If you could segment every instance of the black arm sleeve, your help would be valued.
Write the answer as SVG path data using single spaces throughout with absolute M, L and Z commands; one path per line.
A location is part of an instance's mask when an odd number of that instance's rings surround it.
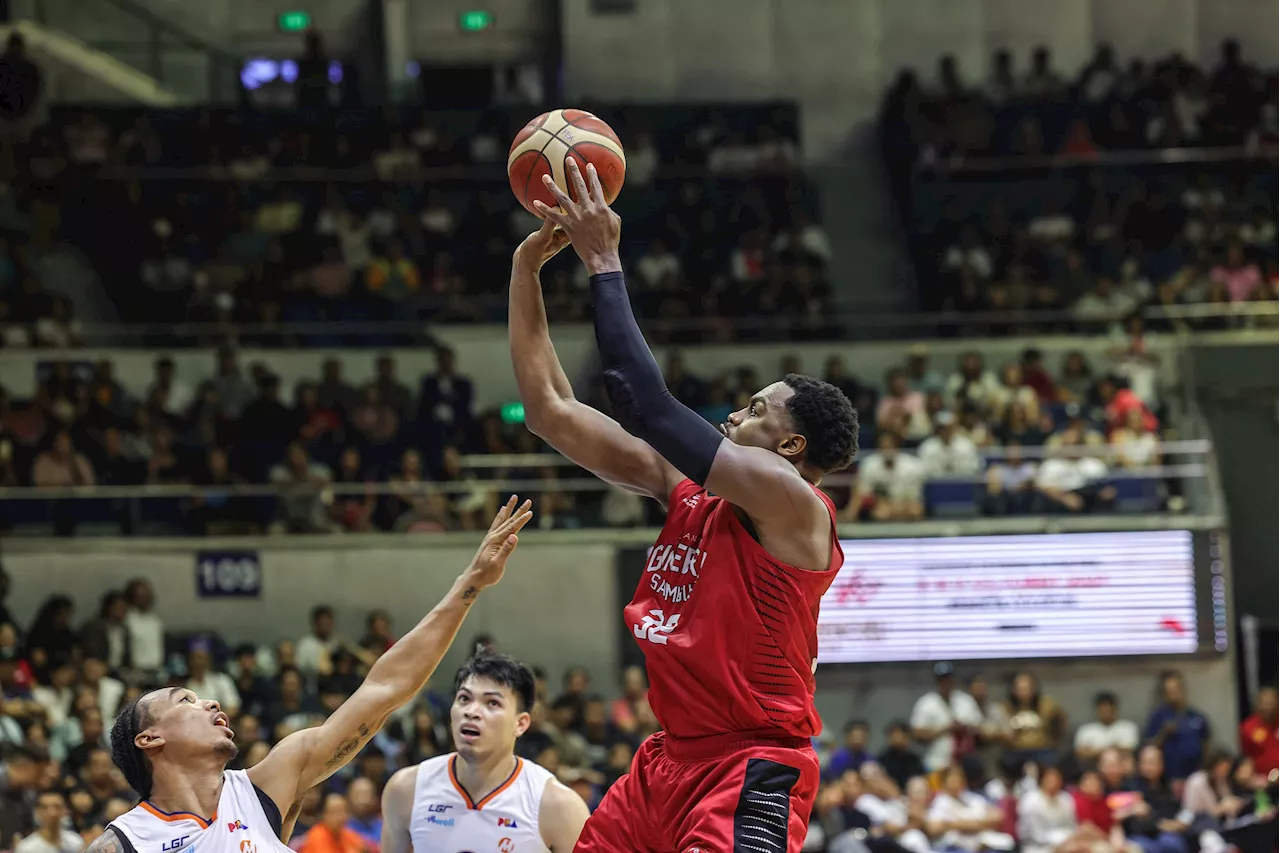
M 666 387 L 661 371 L 636 322 L 621 271 L 591 276 L 590 282 L 595 308 L 594 325 L 596 340 L 603 366 L 606 389 L 620 421 L 631 432 L 648 443 L 668 462 L 699 485 L 705 485 L 717 451 L 725 436 L 700 416 L 674 398 Z

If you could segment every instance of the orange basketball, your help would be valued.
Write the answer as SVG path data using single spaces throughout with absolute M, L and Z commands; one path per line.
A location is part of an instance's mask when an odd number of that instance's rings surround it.
M 550 174 L 558 186 L 576 201 L 576 194 L 566 180 L 565 161 L 570 155 L 576 159 L 586 180 L 586 164 L 594 163 L 607 201 L 611 204 L 623 186 L 626 165 L 624 152 L 618 137 L 607 123 L 590 113 L 574 109 L 556 109 L 532 119 L 516 136 L 509 151 L 508 170 L 510 185 L 517 199 L 527 210 L 537 215 L 532 202 L 539 200 L 551 207 L 556 207 L 557 203 L 542 181 L 543 175 Z

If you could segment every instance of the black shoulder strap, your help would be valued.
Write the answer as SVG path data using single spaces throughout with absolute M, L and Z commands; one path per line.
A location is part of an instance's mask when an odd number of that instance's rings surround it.
M 114 833 L 125 853 L 137 853 L 136 849 L 124 832 L 114 825 L 107 825 L 105 831 Z
M 256 785 L 252 785 L 263 811 L 267 818 L 275 837 L 280 838 L 282 830 L 282 817 L 279 809 L 276 803 Z M 134 851 L 129 851 L 129 853 L 134 853 Z

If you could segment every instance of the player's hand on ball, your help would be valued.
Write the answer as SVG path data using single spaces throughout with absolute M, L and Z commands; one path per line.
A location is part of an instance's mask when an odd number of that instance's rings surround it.
M 536 270 L 540 270 L 547 262 L 567 246 L 570 241 L 566 232 L 552 221 L 545 218 L 539 230 L 531 234 L 517 247 L 515 255 L 516 263 L 528 263 Z
M 531 500 L 526 500 L 516 508 L 517 498 L 514 494 L 498 512 L 467 571 L 468 580 L 471 585 L 482 588 L 495 584 L 502 578 L 507 560 L 518 545 L 518 533 L 532 517 Z
M 565 168 L 568 181 L 574 189 L 578 202 L 572 201 L 567 193 L 560 189 L 549 174 L 543 177 L 544 184 L 557 200 L 560 209 L 554 209 L 539 201 L 534 202 L 537 214 L 563 228 L 590 274 L 621 271 L 618 247 L 620 239 L 621 218 L 607 205 L 595 166 L 588 163 L 586 181 L 576 161 L 571 157 L 566 159 Z

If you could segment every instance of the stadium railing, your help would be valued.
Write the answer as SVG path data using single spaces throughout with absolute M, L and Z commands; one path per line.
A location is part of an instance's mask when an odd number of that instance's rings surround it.
M 264 324 L 177 323 L 173 324 L 84 324 L 80 333 L 84 346 L 204 346 L 224 340 L 251 340 L 262 345 L 306 345 L 309 338 L 323 339 L 327 343 L 350 341 L 372 347 L 404 339 L 431 340 L 431 322 L 369 322 L 355 321 Z M 837 312 L 820 318 L 823 328 L 838 329 L 856 340 L 862 332 L 881 340 L 894 335 L 917 338 L 944 337 L 989 337 L 1070 328 L 1073 334 L 1104 335 L 1125 318 L 1079 320 L 1071 311 L 1013 311 L 882 313 Z M 1171 321 L 1193 332 L 1272 330 L 1280 323 L 1280 302 L 1238 302 L 1145 307 L 1139 312 L 1146 321 Z M 712 338 L 710 342 L 733 340 L 832 340 L 832 335 L 808 335 L 816 330 L 789 318 L 765 315 L 733 318 L 730 339 Z M 725 321 L 718 317 L 669 319 L 648 319 L 641 322 L 647 333 L 670 337 L 724 332 Z M 506 300 L 492 300 L 485 307 L 504 312 Z M 548 311 L 555 312 L 555 301 L 548 298 Z

